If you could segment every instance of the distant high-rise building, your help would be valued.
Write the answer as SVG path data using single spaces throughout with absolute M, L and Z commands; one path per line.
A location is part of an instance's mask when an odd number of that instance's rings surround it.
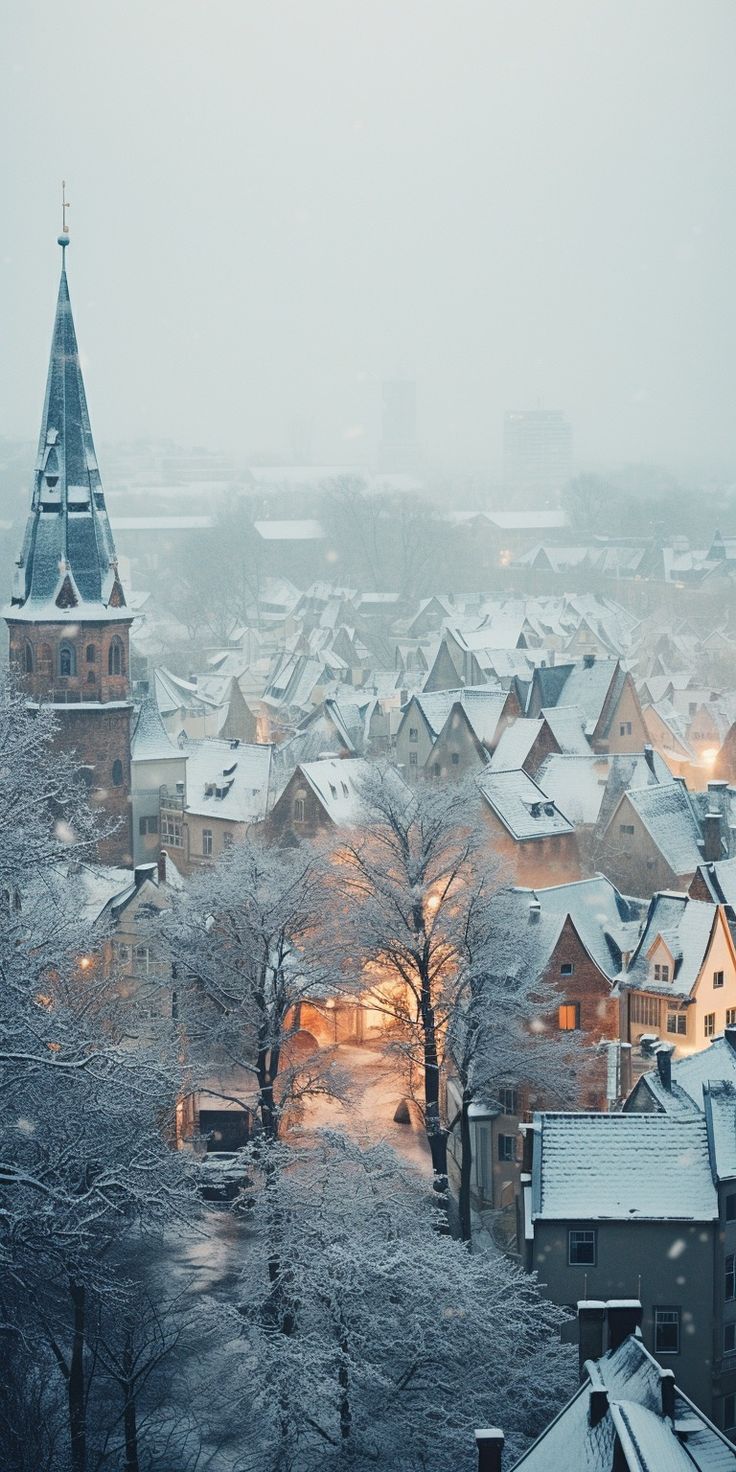
M 417 398 L 415 381 L 407 379 L 384 380 L 382 387 L 382 411 L 380 457 L 383 468 L 391 470 L 403 469 L 415 465 L 417 457 Z
M 531 499 L 558 493 L 572 477 L 572 431 L 570 423 L 560 410 L 539 410 L 507 411 L 504 421 L 504 475 L 507 487 L 516 491 Z

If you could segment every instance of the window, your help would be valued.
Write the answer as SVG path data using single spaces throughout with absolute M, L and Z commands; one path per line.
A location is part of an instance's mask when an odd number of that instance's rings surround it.
M 704 1016 L 704 1036 L 707 1038 L 712 1038 L 715 1034 L 715 1013 L 709 1013 Z
M 626 836 L 633 836 L 634 832 L 634 825 L 623 823 L 619 825 L 619 833 Z
M 659 1027 L 660 1015 L 660 1000 L 656 998 L 637 993 L 631 993 L 630 1016 L 633 1023 L 650 1027 Z
M 516 1136 L 504 1134 L 498 1134 L 498 1159 L 502 1162 L 511 1162 L 516 1160 Z
M 293 818 L 295 823 L 304 823 L 306 818 L 306 804 L 304 796 L 298 796 L 294 799 L 293 806 Z
M 416 768 L 418 765 L 418 754 L 414 751 L 410 751 L 409 756 L 409 765 Z
M 676 1308 L 654 1307 L 654 1354 L 679 1354 L 680 1342 L 680 1311 Z
M 222 836 L 222 844 L 224 849 L 230 848 L 233 843 L 233 835 L 228 832 L 224 832 Z
M 724 1293 L 724 1301 L 733 1301 L 736 1297 L 736 1258 L 734 1254 L 726 1255 L 725 1262 Z
M 32 674 L 34 666 L 33 651 L 31 644 L 27 641 L 24 646 L 23 665 L 23 669 L 26 674 Z
M 724 1325 L 724 1337 L 723 1348 L 725 1354 L 736 1352 L 736 1322 Z
M 498 1100 L 503 1112 L 508 1115 L 514 1116 L 519 1113 L 518 1104 L 518 1094 L 516 1089 L 512 1087 L 506 1087 L 499 1090 Z
M 112 769 L 112 786 L 119 787 L 123 785 L 124 775 L 122 762 L 118 759 L 113 762 Z
M 163 844 L 175 847 L 182 847 L 182 830 L 180 818 L 174 814 L 162 813 L 161 818 L 161 839 Z
M 441 768 L 439 763 L 435 763 L 433 769 L 433 774 L 435 778 L 439 778 L 441 773 Z
M 568 1261 L 569 1265 L 595 1266 L 597 1259 L 597 1235 L 595 1230 L 585 1230 L 573 1229 L 568 1231 Z
M 619 728 L 621 736 L 630 735 L 632 734 L 632 724 L 629 720 L 625 722 L 621 722 Z
M 87 676 L 87 683 L 90 685 L 94 685 L 96 682 L 96 677 L 94 672 L 90 671 Z
M 565 962 L 560 965 L 560 976 L 571 976 L 574 971 L 573 963 Z
M 580 1026 L 580 1010 L 579 1003 L 564 1003 L 559 1006 L 558 1013 L 558 1025 L 561 1030 L 565 1031 L 578 1030 Z
M 725 1025 L 728 1027 L 736 1026 L 736 1008 L 728 1008 L 726 1011 L 726 1020 Z
M 460 758 L 458 753 L 454 752 L 451 755 L 451 763 L 455 766 L 459 765 Z
M 724 1397 L 724 1410 L 723 1421 L 725 1430 L 732 1430 L 736 1424 L 736 1396 L 732 1394 Z
M 654 964 L 654 977 L 655 981 L 669 982 L 669 964 Z
M 96 646 L 90 643 L 86 648 L 86 661 L 91 664 L 96 662 Z
M 687 1019 L 685 1013 L 667 1014 L 666 1030 L 669 1034 L 680 1035 L 686 1035 L 687 1029 Z
M 719 970 L 713 972 L 713 988 L 722 988 L 724 985 L 724 970 Z
M 136 944 L 133 949 L 133 954 L 134 970 L 137 975 L 149 975 L 155 970 L 155 963 L 151 949 L 148 945 Z
M 116 952 L 118 961 L 123 964 L 128 964 L 130 957 L 130 948 L 127 943 L 119 942 L 116 947 Z
M 157 816 L 143 816 L 139 818 L 139 834 L 142 836 L 151 833 L 158 833 L 159 825 L 159 821 Z
M 213 830 L 204 829 L 202 832 L 202 854 L 207 857 L 212 856 L 213 852 Z
M 76 654 L 73 646 L 66 644 L 62 644 L 59 649 L 59 675 L 62 677 L 72 676 L 76 674 Z
M 725 1218 L 727 1222 L 736 1221 L 736 1193 L 731 1193 L 725 1197 Z
M 409 743 L 418 743 L 418 728 L 409 728 Z
M 124 655 L 122 641 L 118 638 L 113 638 L 110 645 L 108 653 L 108 673 L 111 675 L 119 675 L 124 673 Z

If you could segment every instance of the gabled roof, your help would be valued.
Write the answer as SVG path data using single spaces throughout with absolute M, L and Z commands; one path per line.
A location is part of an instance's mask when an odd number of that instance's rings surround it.
M 574 823 L 593 827 L 598 820 L 605 789 L 608 766 L 606 760 L 596 756 L 588 750 L 587 755 L 552 754 L 546 758 L 536 774 L 542 787 Z
M 620 1221 L 657 1220 L 710 1221 L 718 1218 L 717 1197 L 711 1173 L 706 1125 L 703 1115 L 677 1116 L 664 1114 L 543 1112 L 534 1114 L 534 1158 L 532 1188 L 532 1220 L 616 1220 Z
M 601 720 L 610 691 L 614 699 L 618 691 L 615 687 L 622 686 L 625 675 L 621 670 L 617 659 L 596 659 L 575 663 L 568 676 L 558 703 L 579 706 L 583 713 L 586 734 L 592 735 Z
M 495 772 L 487 768 L 476 779 L 481 795 L 513 838 L 522 841 L 562 836 L 574 833 L 574 827 L 558 809 L 555 804 L 523 770 Z
M 501 735 L 491 760 L 490 766 L 493 771 L 514 770 L 520 769 L 528 757 L 535 742 L 543 730 L 542 718 L 520 718 L 505 727 Z
M 313 791 L 330 820 L 337 826 L 352 826 L 362 821 L 366 813 L 366 802 L 364 786 L 375 770 L 371 763 L 362 758 L 328 759 L 305 763 L 297 768 Z M 385 779 L 406 791 L 409 798 L 410 792 L 397 772 L 390 768 L 385 775 Z
M 701 971 L 718 917 L 718 906 L 709 902 L 691 899 L 688 895 L 661 891 L 652 897 L 643 931 L 626 972 L 620 978 L 623 987 L 683 996 L 690 996 Z M 669 982 L 655 982 L 649 955 L 659 938 L 663 941 L 674 961 L 674 975 Z
M 11 604 L 5 614 L 13 619 L 70 622 L 72 607 L 74 621 L 130 621 L 117 571 L 117 559 L 93 442 L 64 262 L 64 248 L 41 429 L 34 475 L 31 509 L 15 573 Z
M 560 705 L 542 708 L 541 715 L 546 721 L 562 753 L 572 755 L 590 755 L 590 745 L 585 734 L 585 723 L 582 709 L 578 706 L 560 703 Z
M 674 781 L 668 784 L 661 784 L 629 790 L 622 796 L 621 803 L 629 802 L 641 820 L 649 835 L 665 859 L 674 875 L 692 875 L 702 860 L 701 833 L 688 792 L 681 783 Z M 615 822 L 620 809 L 620 804 L 610 821 Z
M 594 878 L 546 888 L 533 889 L 517 887 L 499 891 L 490 901 L 496 934 L 507 938 L 506 950 L 499 949 L 504 971 L 513 976 L 522 973 L 535 978 L 541 976 L 549 962 L 568 917 L 581 944 L 604 977 L 612 983 L 619 972 L 622 951 L 632 948 L 632 931 L 638 931 L 639 908 L 637 902 L 625 899 L 606 878 L 597 876 Z
M 732 1081 L 708 1081 L 703 1087 L 704 1110 L 710 1146 L 713 1171 L 718 1182 L 736 1179 L 736 1087 Z
M 671 1065 L 672 1090 L 668 1090 L 662 1083 L 657 1067 L 642 1075 L 629 1097 L 639 1090 L 644 1089 L 651 1095 L 658 1108 L 665 1112 L 690 1112 L 695 1108 L 702 1111 L 704 1107 L 704 1088 L 706 1084 L 730 1083 L 736 1088 L 736 1052 L 726 1038 L 722 1036 L 713 1039 L 708 1047 L 672 1060 Z

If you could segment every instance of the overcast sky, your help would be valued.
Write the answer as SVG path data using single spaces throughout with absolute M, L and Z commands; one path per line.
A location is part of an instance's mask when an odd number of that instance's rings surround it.
M 36 436 L 58 275 L 59 180 L 66 176 L 71 203 L 68 271 L 96 439 L 167 436 L 243 455 L 309 443 L 316 459 L 352 460 L 372 430 L 380 380 L 403 374 L 417 379 L 422 442 L 431 463 L 498 463 L 504 409 L 561 406 L 573 421 L 579 463 L 656 459 L 676 468 L 692 462 L 736 468 L 734 393 L 736 218 L 736 7 L 732 0 L 197 0 L 0 0 L 0 109 L 2 152 L 0 435 Z

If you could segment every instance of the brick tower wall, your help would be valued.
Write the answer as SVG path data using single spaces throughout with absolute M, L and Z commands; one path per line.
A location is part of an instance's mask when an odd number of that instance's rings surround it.
M 53 705 L 59 725 L 57 740 L 59 749 L 73 754 L 89 787 L 92 808 L 98 808 L 102 818 L 116 823 L 115 832 L 99 842 L 97 855 L 100 862 L 125 866 L 132 865 L 131 794 L 131 716 L 129 672 L 129 627 L 127 623 L 8 623 L 10 664 L 20 676 L 30 700 Z M 62 646 L 69 646 L 73 655 L 73 673 L 61 675 L 60 656 Z M 120 644 L 120 673 L 110 673 L 110 649 L 116 639 Z

